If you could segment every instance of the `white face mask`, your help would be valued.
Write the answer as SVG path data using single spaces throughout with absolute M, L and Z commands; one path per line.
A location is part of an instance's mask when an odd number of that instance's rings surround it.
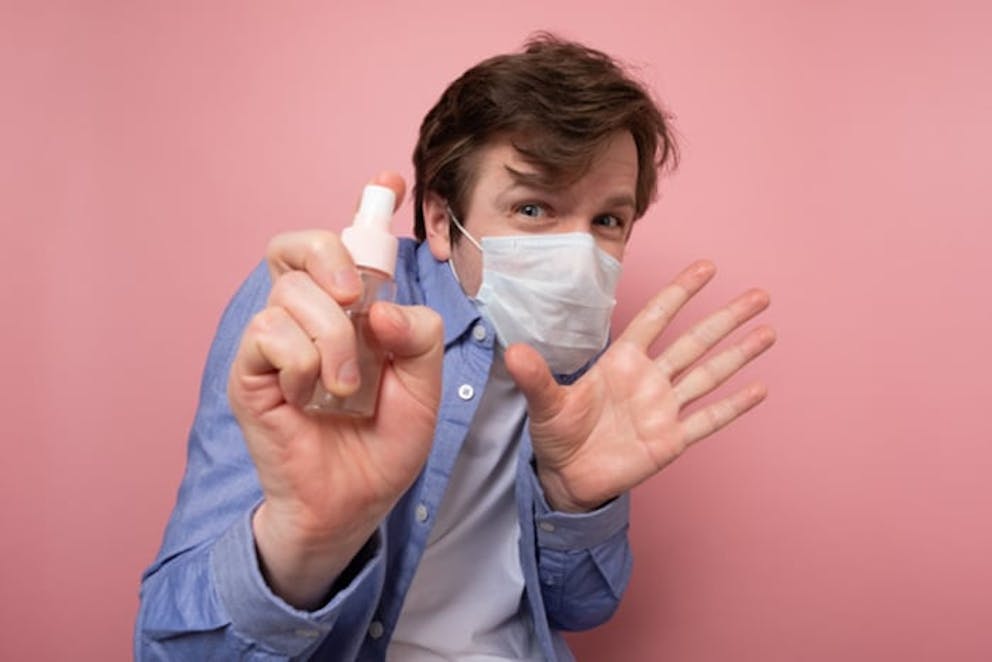
M 608 339 L 610 319 L 615 303 L 615 292 L 622 268 L 619 261 L 598 247 L 589 233 L 568 233 L 483 237 L 481 245 L 461 225 L 449 209 L 453 221 L 465 237 L 482 252 L 483 262 L 482 282 L 476 297 L 480 310 L 494 327 L 504 347 L 517 342 L 529 344 L 542 355 L 554 374 L 570 374 L 582 367 L 605 347 Z

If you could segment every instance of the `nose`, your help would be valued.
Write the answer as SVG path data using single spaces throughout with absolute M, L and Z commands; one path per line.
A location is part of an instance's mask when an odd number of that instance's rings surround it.
M 557 231 L 564 232 L 580 232 L 588 234 L 594 234 L 593 231 L 592 219 L 576 214 L 570 214 L 559 221 Z

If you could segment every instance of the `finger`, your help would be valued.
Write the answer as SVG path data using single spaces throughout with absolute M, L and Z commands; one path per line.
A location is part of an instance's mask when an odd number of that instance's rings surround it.
M 763 401 L 767 395 L 767 389 L 762 383 L 755 383 L 724 399 L 710 405 L 694 413 L 685 420 L 682 425 L 685 444 L 690 445 L 708 436 L 727 425 Z
M 532 421 L 540 422 L 554 418 L 564 405 L 565 389 L 555 381 L 545 361 L 535 349 L 523 343 L 518 343 L 510 346 L 505 352 L 504 359 L 507 370 L 527 400 L 529 413 Z
M 393 367 L 409 392 L 420 399 L 421 403 L 435 411 L 439 400 L 442 362 L 444 349 L 442 320 L 436 312 L 425 306 L 402 306 L 383 301 L 374 303 L 370 310 L 369 321 L 371 329 L 383 350 L 391 354 Z
M 289 271 L 279 276 L 273 286 L 269 300 L 269 306 L 278 306 L 287 312 L 315 346 L 320 356 L 320 379 L 329 393 L 344 398 L 356 391 L 360 381 L 356 347 L 356 337 L 352 321 L 346 313 L 308 274 L 301 271 Z
M 361 283 L 352 258 L 338 236 L 331 232 L 320 229 L 279 234 L 271 240 L 267 249 L 267 258 L 271 279 L 273 283 L 283 274 L 290 271 L 301 271 L 306 273 L 322 288 L 328 292 L 339 302 L 346 305 L 357 299 L 361 292 Z
M 737 298 L 725 307 L 710 315 L 690 329 L 667 348 L 656 359 L 656 364 L 671 378 L 676 376 L 688 367 L 734 330 L 769 306 L 771 297 L 761 289 L 752 289 Z
M 715 273 L 715 266 L 707 260 L 698 260 L 680 273 L 673 282 L 660 291 L 640 312 L 628 326 L 619 339 L 632 342 L 646 351 L 651 344 L 673 319 L 678 310 L 712 278 Z
M 308 336 L 285 310 L 279 307 L 268 307 L 257 314 L 248 325 L 237 353 L 232 372 L 232 391 L 244 398 L 246 404 L 258 410 L 266 410 L 279 405 L 283 401 L 301 406 L 310 400 L 319 369 L 319 354 Z M 277 372 L 279 388 L 277 392 L 270 388 L 267 379 Z
M 774 330 L 768 326 L 762 326 L 752 331 L 738 344 L 722 352 L 711 359 L 693 369 L 675 384 L 673 389 L 680 406 L 688 404 L 713 390 L 736 373 L 749 362 L 772 346 L 775 340 Z

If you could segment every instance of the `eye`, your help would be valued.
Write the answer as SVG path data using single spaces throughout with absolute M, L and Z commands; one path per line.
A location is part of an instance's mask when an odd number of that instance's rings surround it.
M 518 206 L 517 209 L 517 213 L 532 218 L 538 218 L 545 215 L 546 211 L 543 205 L 536 203 L 526 203 Z
M 610 214 L 604 214 L 599 216 L 598 216 L 593 220 L 593 224 L 597 226 L 616 231 L 623 230 L 626 226 L 625 220 L 621 217 Z

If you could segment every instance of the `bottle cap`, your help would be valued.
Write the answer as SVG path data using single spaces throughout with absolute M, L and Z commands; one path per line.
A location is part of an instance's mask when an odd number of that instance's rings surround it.
M 349 251 L 356 266 L 375 269 L 393 277 L 399 241 L 388 231 L 395 204 L 395 192 L 387 187 L 369 184 L 364 188 L 361 201 L 351 226 L 345 229 L 341 234 L 342 241 Z

